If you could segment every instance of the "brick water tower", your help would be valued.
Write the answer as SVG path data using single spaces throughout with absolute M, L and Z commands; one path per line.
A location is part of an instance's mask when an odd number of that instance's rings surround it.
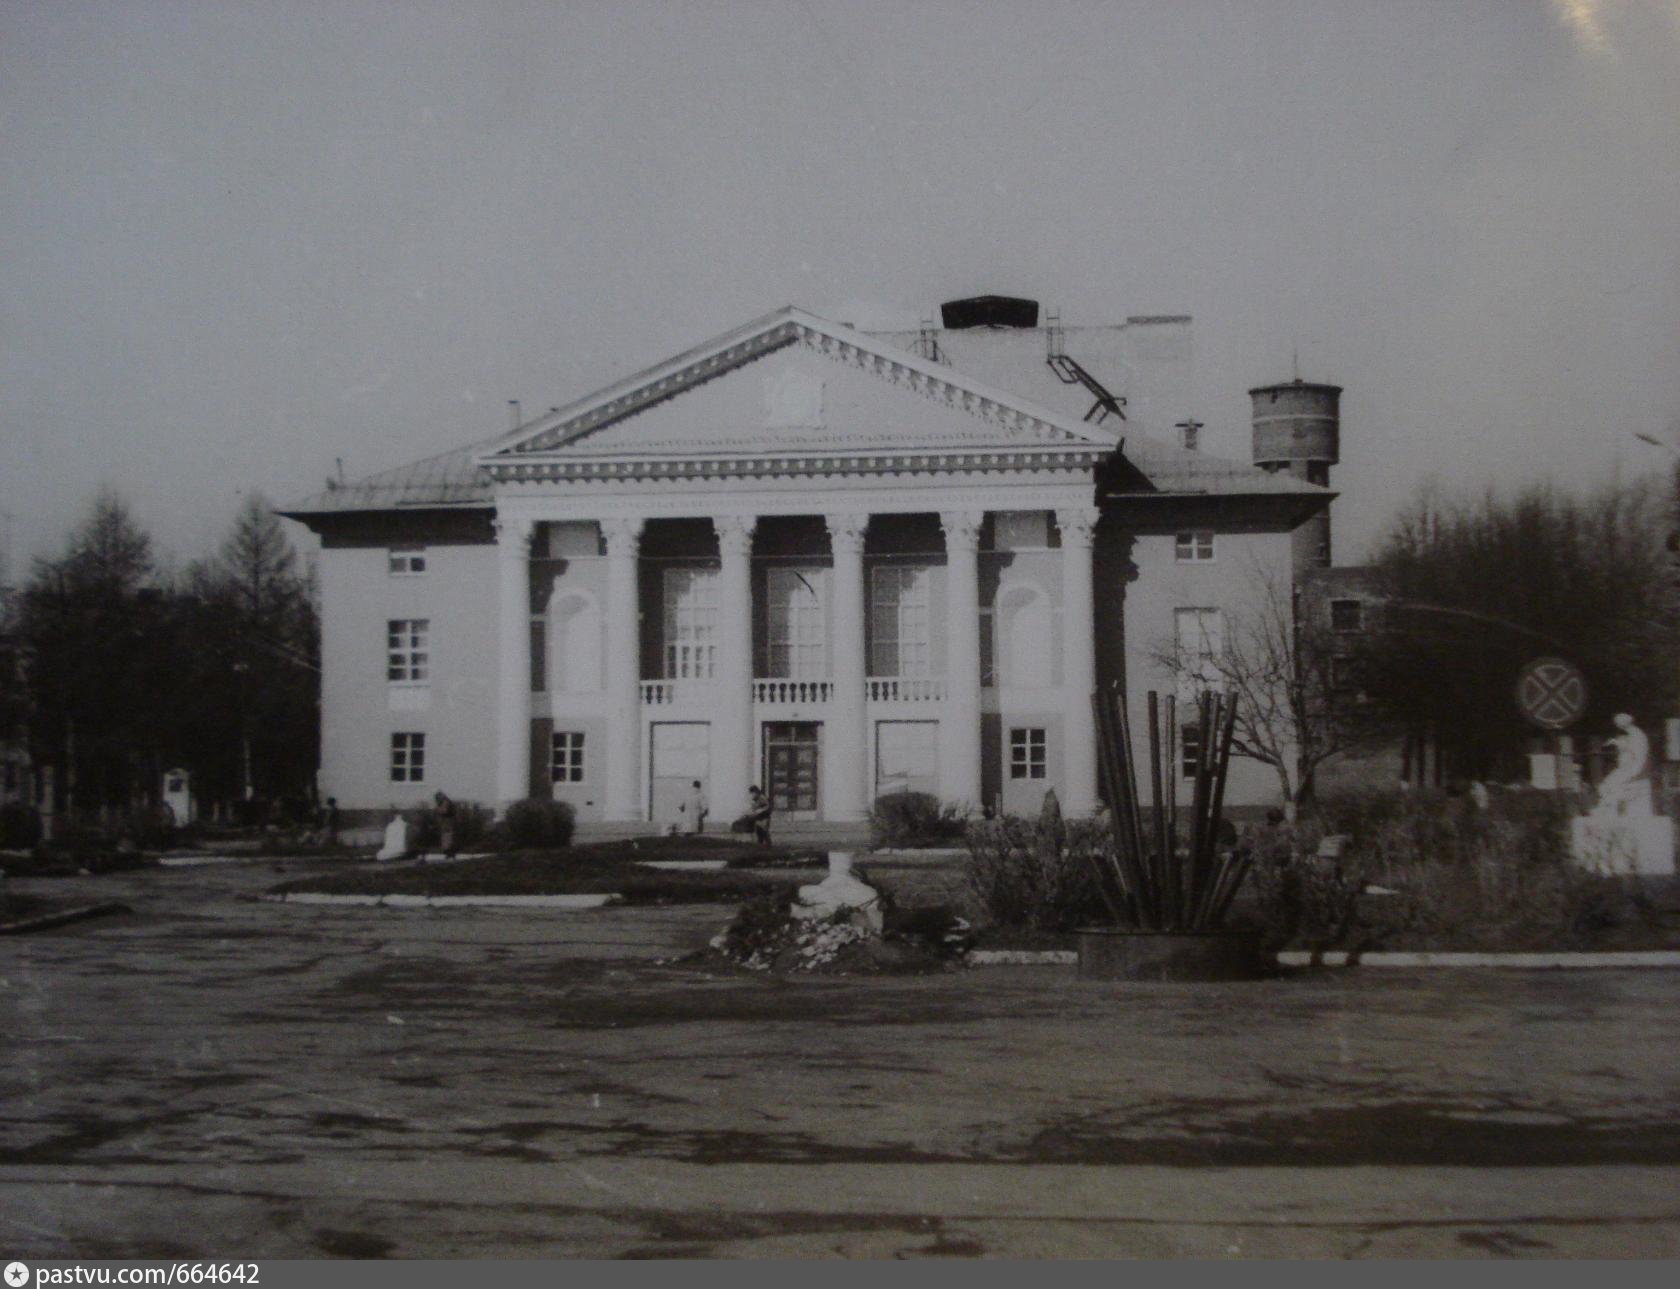
M 1339 386 L 1304 382 L 1298 377 L 1289 383 L 1250 389 L 1252 404 L 1253 459 L 1256 466 L 1270 472 L 1286 471 L 1304 482 L 1329 487 L 1331 467 L 1339 462 Z M 1332 557 L 1330 512 L 1328 506 L 1293 532 L 1293 559 L 1296 578 L 1309 569 L 1330 567 Z

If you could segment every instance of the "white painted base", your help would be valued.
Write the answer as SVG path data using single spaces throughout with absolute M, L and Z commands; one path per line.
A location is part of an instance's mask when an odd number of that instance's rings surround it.
M 1573 820 L 1572 828 L 1572 851 L 1577 863 L 1590 871 L 1610 876 L 1671 876 L 1675 875 L 1673 820 L 1651 813 L 1630 813 L 1617 816 L 1591 815 Z
M 790 911 L 795 918 L 816 920 L 832 917 L 838 913 L 852 911 L 861 914 L 872 930 L 878 933 L 883 929 L 883 914 L 878 892 L 852 875 L 853 852 L 829 851 L 829 874 L 823 882 L 799 887 L 797 901 Z

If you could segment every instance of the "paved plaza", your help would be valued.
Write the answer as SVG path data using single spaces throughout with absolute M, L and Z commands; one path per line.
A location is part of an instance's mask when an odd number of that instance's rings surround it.
M 329 909 L 256 903 L 275 866 L 255 864 L 81 879 L 90 900 L 124 899 L 133 914 L 0 941 L 0 1015 L 9 1050 L 0 1072 L 0 1258 L 416 1256 L 1676 1256 L 1680 1239 L 1680 974 L 1668 972 L 1327 972 L 1239 986 L 1082 985 L 1067 968 L 991 968 L 899 979 L 767 979 L 660 961 L 703 944 L 728 915 L 724 907 L 556 912 Z

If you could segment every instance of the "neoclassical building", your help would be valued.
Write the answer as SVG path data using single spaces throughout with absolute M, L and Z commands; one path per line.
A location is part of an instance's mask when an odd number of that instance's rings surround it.
M 582 821 L 671 821 L 693 780 L 702 781 L 720 821 L 743 810 L 750 784 L 765 784 L 782 819 L 860 820 L 878 794 L 914 788 L 975 806 L 1034 812 L 1051 786 L 1074 814 L 1098 803 L 1092 692 L 1123 681 L 1140 731 L 1144 692 L 1178 690 L 1262 583 L 1291 577 L 1291 534 L 1334 495 L 1299 478 L 1205 455 L 1174 441 L 1170 417 L 1183 413 L 1189 319 L 1144 317 L 1106 328 L 1044 327 L 979 300 L 914 333 L 868 334 L 787 307 L 489 441 L 323 492 L 285 511 L 319 534 L 324 666 L 321 789 L 351 811 L 414 804 L 435 792 L 500 805 L 531 796 L 571 801 Z M 1276 780 L 1264 767 L 1236 765 L 1229 795 L 1234 802 L 1269 800 Z

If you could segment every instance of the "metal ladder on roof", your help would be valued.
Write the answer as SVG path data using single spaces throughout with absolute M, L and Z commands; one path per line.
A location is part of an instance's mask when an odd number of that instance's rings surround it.
M 1082 385 L 1094 398 L 1093 404 L 1083 418 L 1085 422 L 1101 425 L 1111 414 L 1126 421 L 1125 411 L 1126 399 L 1109 391 L 1075 359 L 1065 352 L 1065 333 L 1058 313 L 1048 313 L 1047 318 L 1047 364 L 1063 385 Z

